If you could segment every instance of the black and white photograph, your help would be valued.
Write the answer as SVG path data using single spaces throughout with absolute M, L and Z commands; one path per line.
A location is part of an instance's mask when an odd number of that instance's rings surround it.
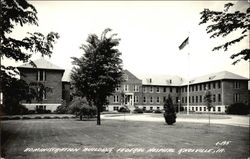
M 250 159 L 249 115 L 250 111 L 250 0 L 232 1 L 190 1 L 186 0 L 174 1 L 109 1 L 101 0 L 97 1 L 81 0 L 72 1 L 66 0 L 1 0 L 0 100 L 0 107 L 1 159 L 177 159 Z

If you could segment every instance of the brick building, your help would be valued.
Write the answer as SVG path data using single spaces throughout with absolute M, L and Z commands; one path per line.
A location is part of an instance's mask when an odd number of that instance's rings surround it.
M 170 94 L 172 98 L 174 106 L 182 106 L 187 111 L 187 81 L 178 76 L 146 75 L 137 77 L 127 70 L 124 70 L 124 77 L 125 81 L 120 85 L 116 89 L 112 96 L 108 97 L 109 105 L 104 108 L 108 111 L 117 111 L 122 105 L 122 99 L 125 105 L 131 110 L 135 109 L 137 107 L 147 110 L 162 110 L 164 102 Z M 204 101 L 205 92 L 208 90 L 212 93 L 213 107 L 212 112 L 219 113 L 224 113 L 227 105 L 239 102 L 249 104 L 248 79 L 244 77 L 225 71 L 221 72 L 215 73 L 195 78 L 189 81 L 189 110 L 196 112 L 206 112 L 207 110 Z M 36 64 L 37 68 L 35 68 L 28 63 L 18 67 L 21 74 L 20 78 L 25 80 L 27 83 L 36 82 L 41 82 L 46 86 L 52 88 L 52 92 L 45 92 L 42 102 L 38 102 L 34 100 L 29 103 L 23 101 L 22 104 L 32 111 L 40 108 L 53 111 L 64 102 L 68 106 L 71 99 L 70 74 L 70 70 L 65 70 L 43 59 L 40 59 L 33 62 Z
M 30 64 L 24 64 L 18 67 L 17 67 L 20 73 L 20 79 L 24 80 L 28 83 L 41 83 L 46 87 L 50 88 L 50 91 L 46 92 L 46 91 L 43 92 L 42 101 L 38 102 L 38 101 L 34 99 L 30 102 L 22 101 L 22 104 L 26 106 L 29 110 L 38 110 L 36 109 L 50 110 L 53 112 L 58 106 L 62 104 L 62 89 L 63 87 L 62 82 L 62 78 L 65 70 L 49 62 L 42 58 L 34 61 L 33 60 L 34 64 L 35 62 L 36 68 L 34 67 Z
M 120 98 L 121 100 L 121 91 L 123 90 L 128 98 L 129 103 L 125 102 L 125 105 L 129 106 L 130 109 L 137 107 L 141 108 L 145 110 L 152 110 L 163 109 L 163 105 L 169 94 L 173 101 L 173 103 L 176 107 L 181 106 L 187 111 L 187 81 L 180 77 L 176 76 L 159 76 L 151 75 L 141 76 L 138 78 L 128 71 L 126 69 L 125 72 L 126 82 L 122 83 L 121 86 L 116 89 L 117 90 L 109 99 L 110 104 L 107 108 L 107 110 L 112 111 L 118 110 L 121 105 Z M 215 113 L 224 113 L 228 105 L 239 102 L 249 104 L 248 85 L 248 79 L 244 77 L 237 75 L 227 71 L 224 71 L 216 73 L 207 75 L 199 77 L 189 80 L 189 110 L 195 112 L 206 112 L 207 110 L 204 101 L 204 96 L 206 91 L 209 90 L 212 94 L 212 103 L 214 107 L 211 111 Z

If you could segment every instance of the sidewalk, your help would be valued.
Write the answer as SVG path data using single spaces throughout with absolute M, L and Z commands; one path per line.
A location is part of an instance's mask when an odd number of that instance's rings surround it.
M 105 114 L 100 117 L 103 119 L 108 119 L 119 120 L 123 120 L 140 121 L 146 121 L 161 122 L 165 122 L 163 117 L 154 117 L 149 114 L 126 114 L 125 116 L 121 114 L 117 115 L 111 115 Z M 245 127 L 249 127 L 249 116 L 228 115 L 225 115 L 229 118 L 221 119 L 210 119 L 210 123 L 213 124 L 223 124 L 228 125 Z M 192 118 L 191 119 L 189 118 L 177 117 L 176 122 L 183 122 L 202 123 L 208 123 L 208 118 L 196 118 L 198 119 Z

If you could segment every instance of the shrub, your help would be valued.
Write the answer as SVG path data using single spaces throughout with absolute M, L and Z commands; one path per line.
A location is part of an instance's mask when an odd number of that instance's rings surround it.
M 96 117 L 96 112 L 97 110 L 95 106 L 89 106 L 87 100 L 84 98 L 78 98 L 76 99 L 75 99 L 69 107 L 69 112 L 76 115 L 80 117 L 80 121 L 81 120 L 83 116 L 89 118 Z
M 55 113 L 60 114 L 64 114 L 68 113 L 68 108 L 65 104 L 61 104 L 63 105 L 58 106 L 56 110 L 55 109 Z
M 153 112 L 155 113 L 162 113 L 162 111 L 158 109 Z
M 60 118 L 64 119 L 69 119 L 69 117 L 67 116 L 64 116 Z
M 122 107 L 117 111 L 120 112 L 125 113 L 129 113 L 131 111 L 126 107 Z
M 27 119 L 31 119 L 32 118 L 26 116 L 22 118 L 23 120 Z
M 246 115 L 249 114 L 250 107 L 248 107 L 250 106 L 243 103 L 235 103 L 227 107 L 226 112 L 228 114 L 242 115 Z
M 169 125 L 171 125 L 176 122 L 176 115 L 172 100 L 172 97 L 171 99 L 170 94 L 167 99 L 164 103 L 164 107 L 165 111 L 164 114 L 165 122 Z
M 10 120 L 10 118 L 8 117 L 1 117 L 1 120 Z
M 49 116 L 44 116 L 43 119 L 51 119 L 51 117 Z
M 153 110 L 144 110 L 145 113 L 153 113 Z
M 58 116 L 54 116 L 53 119 L 60 119 L 60 117 Z
M 18 116 L 10 118 L 10 120 L 18 120 L 22 119 Z
M 135 108 L 133 112 L 136 113 L 143 113 L 143 109 L 139 108 Z
M 34 119 L 42 119 L 42 117 L 41 116 L 38 116 L 34 117 Z

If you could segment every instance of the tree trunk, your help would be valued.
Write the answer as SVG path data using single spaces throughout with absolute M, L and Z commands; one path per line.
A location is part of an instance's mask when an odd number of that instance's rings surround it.
M 101 125 L 100 111 L 100 106 L 97 106 L 97 125 Z

